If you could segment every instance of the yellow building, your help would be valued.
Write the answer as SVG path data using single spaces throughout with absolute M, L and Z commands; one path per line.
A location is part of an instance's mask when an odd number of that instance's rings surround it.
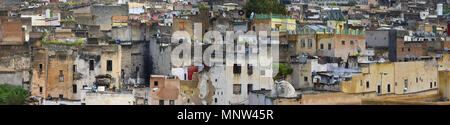
M 446 70 L 446 69 L 450 69 L 450 55 L 449 53 L 445 53 L 441 56 L 443 57 L 438 60 L 439 66 L 439 71 Z
M 446 71 L 439 71 L 439 93 L 442 97 L 447 98 L 449 98 L 450 96 L 450 71 L 448 70 Z
M 368 66 L 361 67 L 361 73 L 353 76 L 351 81 L 345 81 L 340 83 L 342 87 L 342 91 L 346 93 L 375 93 L 379 95 L 392 94 L 402 94 L 417 93 L 429 91 L 435 91 L 437 88 L 437 65 L 436 61 L 432 60 L 428 60 L 424 61 L 404 62 L 377 63 L 371 63 L 366 65 Z

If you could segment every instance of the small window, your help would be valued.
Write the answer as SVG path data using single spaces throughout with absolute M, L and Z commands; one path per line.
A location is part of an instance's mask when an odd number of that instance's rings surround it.
M 77 72 L 77 65 L 73 65 L 73 71 L 74 73 Z
M 169 105 L 175 105 L 175 101 L 173 100 L 169 100 Z
M 301 48 L 304 48 L 306 46 L 305 41 L 306 40 L 301 40 Z
M 241 84 L 233 84 L 233 94 L 241 94 Z
M 63 94 L 59 94 L 59 98 L 62 99 L 64 98 L 64 95 Z
M 352 39 L 350 42 L 351 45 L 354 45 L 354 41 Z
M 89 70 L 94 70 L 94 60 L 90 60 L 89 63 Z
M 433 86 L 432 82 L 429 82 L 431 83 L 429 84 L 431 89 Z
M 377 93 L 380 94 L 381 94 L 381 85 L 378 85 L 377 88 Z
M 214 100 L 216 104 L 218 101 L 218 99 L 216 98 Z
M 410 50 L 410 48 L 408 48 L 408 53 Z
M 43 65 L 41 64 L 39 64 L 39 72 L 42 72 L 43 68 Z
M 112 71 L 112 62 L 113 64 L 112 60 L 107 60 L 107 71 Z
M 42 93 L 43 91 L 43 87 L 39 87 L 39 92 Z
M 320 44 L 320 49 L 324 49 L 324 45 L 322 44 Z
M 164 100 L 159 100 L 159 105 L 164 105 Z
M 341 41 L 342 45 L 345 45 L 345 40 L 343 40 Z
M 190 99 L 188 97 L 187 102 L 188 103 L 190 103 Z
M 63 70 L 58 71 L 60 72 L 59 77 L 59 82 L 64 82 L 64 77 Z
M 261 70 L 260 74 L 261 76 L 265 76 L 265 70 Z
M 367 88 L 371 87 L 369 85 L 369 81 L 366 81 L 366 88 Z
M 437 83 L 435 81 L 434 84 L 435 88 L 437 85 Z
M 158 81 L 154 81 L 154 86 L 158 86 Z
M 312 39 L 308 39 L 308 47 L 311 48 L 312 46 Z
M 389 83 L 387 86 L 387 91 L 389 94 L 390 90 L 391 87 Z
M 241 72 L 241 66 L 238 64 L 234 64 L 233 69 L 233 73 L 236 74 L 240 74 Z
M 404 83 L 405 88 L 409 87 L 408 86 L 408 80 L 405 80 Z
M 71 85 L 73 86 L 73 93 L 77 93 L 77 85 L 75 84 Z
M 331 50 L 331 44 L 329 42 L 328 46 L 328 50 Z
M 247 67 L 247 71 L 248 75 L 252 75 L 253 73 L 253 66 L 250 64 L 248 64 Z
M 308 81 L 308 77 L 304 77 L 304 81 L 307 82 Z
M 362 80 L 360 80 L 360 86 L 364 85 L 363 84 Z
M 253 92 L 253 84 L 247 84 L 247 94 L 249 94 L 252 90 Z

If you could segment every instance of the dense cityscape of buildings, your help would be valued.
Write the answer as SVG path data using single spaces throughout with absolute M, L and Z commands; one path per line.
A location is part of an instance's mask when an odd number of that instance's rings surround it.
M 428 104 L 433 105 L 450 104 L 450 29 L 450 1 L 446 0 L 269 0 L 283 5 L 289 14 L 251 12 L 246 10 L 247 5 L 255 0 L 0 0 L 0 85 L 19 86 L 28 92 L 25 103 L 31 105 L 317 105 L 406 104 Z M 199 57 L 207 58 L 212 62 L 200 62 L 195 56 L 190 56 L 194 61 L 179 66 L 173 58 L 184 58 L 185 54 L 208 53 Z M 173 52 L 184 45 L 190 47 L 178 57 Z M 236 34 L 243 32 L 249 34 L 228 38 L 230 32 Z M 257 34 L 252 35 L 247 31 L 253 31 Z M 190 37 L 182 37 L 184 32 Z

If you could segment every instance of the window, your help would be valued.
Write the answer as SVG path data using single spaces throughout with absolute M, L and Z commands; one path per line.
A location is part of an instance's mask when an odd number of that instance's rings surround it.
M 64 82 L 64 79 L 63 70 L 58 71 L 60 72 L 59 77 L 59 82 Z
M 159 105 L 164 105 L 164 100 L 159 100 Z
M 112 60 L 107 60 L 107 71 L 112 71 Z
M 77 70 L 77 65 L 73 65 L 73 72 L 75 73 Z
M 253 66 L 251 64 L 247 64 L 247 71 L 248 75 L 252 75 L 253 73 Z
M 307 82 L 308 81 L 308 77 L 304 77 L 304 81 Z
M 261 70 L 260 74 L 261 76 L 265 76 L 265 70 Z
M 64 95 L 63 94 L 59 94 L 59 98 L 62 99 L 64 98 Z
M 402 48 L 402 52 L 404 52 L 404 48 Z
M 89 70 L 94 70 L 94 60 L 90 60 L 89 63 Z
M 437 83 L 435 81 L 434 84 L 435 88 L 437 85 Z
M 418 78 L 416 76 L 416 83 L 418 83 Z
M 350 42 L 350 45 L 354 45 L 354 41 L 352 39 Z
M 311 48 L 312 46 L 312 39 L 308 39 L 308 47 Z
M 41 64 L 39 64 L 39 72 L 42 72 L 43 68 L 43 65 Z
M 364 85 L 363 84 L 362 80 L 360 80 L 360 86 Z
M 404 83 L 406 89 L 408 86 L 408 80 L 405 80 Z
M 433 86 L 432 82 L 430 82 L 430 88 L 434 87 Z
M 236 74 L 240 74 L 241 72 L 241 66 L 238 64 L 234 64 L 233 69 L 233 73 Z
M 169 100 L 169 105 L 175 105 L 175 101 L 173 100 Z
M 43 91 L 43 87 L 39 87 L 39 92 L 42 93 Z
M 154 81 L 154 86 L 158 86 L 158 81 Z
M 301 40 L 301 48 L 303 48 L 307 45 L 305 45 L 305 40 Z
M 324 49 L 324 45 L 322 44 L 320 44 L 320 49 Z
M 381 85 L 378 85 L 377 88 L 377 93 L 380 94 L 381 92 Z
M 410 51 L 410 48 L 408 48 L 408 51 Z
M 332 44 L 328 43 L 328 50 L 331 50 L 331 45 Z
M 390 84 L 388 84 L 387 87 L 387 91 L 389 94 L 390 90 Z
M 247 84 L 247 94 L 249 94 L 252 90 L 253 92 L 253 84 Z
M 343 40 L 341 41 L 342 45 L 345 45 L 345 40 Z
M 233 84 L 233 94 L 241 94 L 241 84 Z
M 218 101 L 218 99 L 216 98 L 214 100 L 216 104 Z
M 77 85 L 75 84 L 71 85 L 73 86 L 73 93 L 77 93 Z
M 366 81 L 366 88 L 367 88 L 371 87 L 369 85 L 369 81 Z
M 190 99 L 188 97 L 187 102 L 188 103 L 190 103 Z

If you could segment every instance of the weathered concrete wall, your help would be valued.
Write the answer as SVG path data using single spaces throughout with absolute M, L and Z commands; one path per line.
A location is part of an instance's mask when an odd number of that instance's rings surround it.
M 116 94 L 98 93 L 87 93 L 85 98 L 84 101 L 86 105 L 133 105 L 135 100 L 135 99 L 133 94 Z
M 152 68 L 151 73 L 154 74 L 170 74 L 171 72 L 171 58 L 172 46 L 162 46 L 161 44 L 157 43 L 156 39 L 153 39 L 153 37 L 150 41 L 150 50 L 149 48 L 150 53 Z
M 375 31 L 366 31 L 366 36 L 367 46 L 370 47 L 389 47 L 389 32 L 391 31 L 385 30 L 377 30 Z
M 20 0 L 0 0 L 0 7 L 3 8 L 19 8 L 20 6 L 20 2 L 21 4 Z
M 450 98 L 450 71 L 439 71 L 439 93 L 442 97 L 446 98 Z
M 95 22 L 99 25 L 101 30 L 111 30 L 112 26 L 112 16 L 126 16 L 128 13 L 128 6 L 126 5 L 112 6 L 114 5 L 92 5 L 90 11 L 91 9 L 91 14 L 95 16 Z
M 17 18 L 17 19 L 10 18 L 6 19 L 1 18 L 0 21 L 0 45 L 21 45 L 24 43 L 25 39 L 25 32 L 22 28 L 22 24 L 21 19 Z
M 23 72 L 0 72 L 0 84 L 4 84 L 18 86 L 22 86 L 22 85 L 25 81 L 24 77 L 25 78 L 29 79 L 29 72 L 25 72 L 27 71 Z
M 144 37 L 146 32 L 144 31 L 146 30 L 145 26 L 129 26 L 127 27 L 116 27 L 112 28 L 112 30 L 110 34 L 110 36 L 113 40 L 126 41 L 141 41 L 145 40 Z
M 123 70 L 123 74 L 122 79 L 125 85 L 126 84 L 148 84 L 152 70 L 152 61 L 150 57 L 150 53 L 151 47 L 149 42 L 133 42 L 132 45 L 122 45 L 122 56 L 121 65 Z
M 356 94 L 338 93 L 323 93 L 319 94 L 306 94 L 302 95 L 302 104 L 305 105 L 360 105 L 361 103 L 361 98 L 362 98 L 361 94 Z

